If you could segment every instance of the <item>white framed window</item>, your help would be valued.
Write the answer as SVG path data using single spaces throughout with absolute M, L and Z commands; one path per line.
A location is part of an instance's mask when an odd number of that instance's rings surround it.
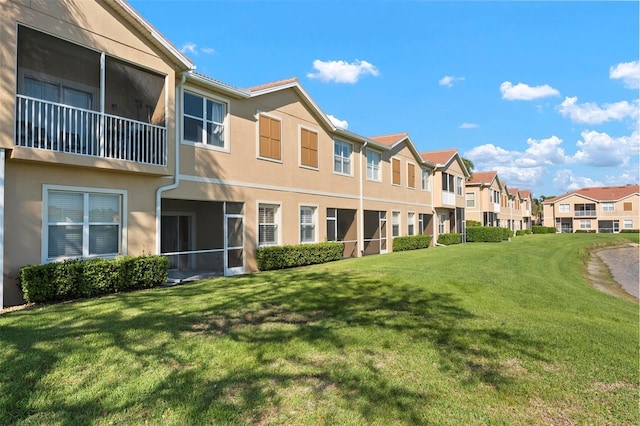
M 415 213 L 413 212 L 408 212 L 407 219 L 407 235 L 411 236 L 415 235 Z
M 417 231 L 419 235 L 423 235 L 425 230 L 425 221 L 426 223 L 425 216 L 427 215 L 420 213 L 418 215 L 418 227 Z
M 430 191 L 431 189 L 431 171 L 425 167 L 421 167 L 421 187 L 423 191 Z
M 463 196 L 463 178 L 461 177 L 456 177 L 456 190 L 457 196 Z
M 351 167 L 351 159 L 353 148 L 352 144 L 336 140 L 334 142 L 334 172 L 339 174 L 350 175 L 352 174 Z
M 612 202 L 605 202 L 601 204 L 602 208 L 602 212 L 613 212 L 614 210 L 614 203 Z
M 441 234 L 445 233 L 445 226 L 447 219 L 447 215 L 444 213 L 439 213 L 438 216 L 438 233 Z
M 631 219 L 625 219 L 623 223 L 624 230 L 625 229 L 633 229 L 633 220 Z
M 570 212 L 570 204 L 559 204 L 559 210 L 557 210 L 561 213 L 566 213 Z
M 126 223 L 123 223 L 123 214 L 126 210 L 126 190 L 111 190 L 88 188 L 80 188 L 45 185 L 43 189 L 43 234 L 42 257 L 44 262 L 72 258 L 113 257 L 124 253 L 123 230 Z
M 301 206 L 299 211 L 300 227 L 300 243 L 311 243 L 316 242 L 316 214 L 317 208 L 314 206 Z
M 444 173 L 443 171 L 442 176 L 442 190 L 446 192 L 454 193 L 455 190 L 454 185 L 454 177 L 452 174 Z
M 227 149 L 226 140 L 226 126 L 228 106 L 228 102 L 208 96 L 206 97 L 186 90 L 183 95 L 183 142 L 221 149 Z
M 327 208 L 327 217 L 326 221 L 327 231 L 327 241 L 337 241 L 338 232 L 337 225 L 337 208 Z
M 258 246 L 278 245 L 278 240 L 280 216 L 279 211 L 281 207 L 277 204 L 260 203 L 258 209 Z
M 580 219 L 579 224 L 580 229 L 591 229 L 591 220 L 581 220 Z
M 471 192 L 470 193 L 466 193 L 466 207 L 469 208 L 475 208 L 475 193 Z
M 392 211 L 392 237 L 396 237 L 400 236 L 400 212 L 398 211 Z
M 380 170 L 381 160 L 381 153 L 373 150 L 368 149 L 366 150 L 367 170 L 367 179 L 375 181 L 381 181 L 381 174 Z

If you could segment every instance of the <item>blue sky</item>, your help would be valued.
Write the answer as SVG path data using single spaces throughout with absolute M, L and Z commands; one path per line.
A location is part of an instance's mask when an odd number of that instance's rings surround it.
M 470 2 L 360 1 L 186 1 L 130 0 L 130 4 L 171 42 L 193 60 L 199 72 L 232 85 L 244 88 L 295 76 L 325 113 L 355 133 L 370 136 L 407 131 L 420 151 L 457 148 L 462 155 L 474 161 L 477 171 L 494 170 L 510 185 L 533 190 L 534 196 L 557 195 L 578 187 L 638 183 L 639 177 L 639 2 Z

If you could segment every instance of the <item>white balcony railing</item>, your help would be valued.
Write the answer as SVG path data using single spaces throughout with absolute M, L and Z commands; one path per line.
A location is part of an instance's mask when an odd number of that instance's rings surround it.
M 595 210 L 577 210 L 574 212 L 574 216 L 577 217 L 596 217 L 596 215 L 597 215 Z
M 500 211 L 500 207 L 501 207 L 499 203 L 494 203 L 493 206 L 493 211 L 497 213 L 501 212 Z
M 167 151 L 166 128 L 125 118 L 29 97 L 21 95 L 16 95 L 16 119 L 15 142 L 17 146 L 106 158 L 110 158 L 147 164 L 166 166 L 167 162 Z
M 445 205 L 450 205 L 454 206 L 456 203 L 456 198 L 454 192 L 442 191 L 442 204 Z

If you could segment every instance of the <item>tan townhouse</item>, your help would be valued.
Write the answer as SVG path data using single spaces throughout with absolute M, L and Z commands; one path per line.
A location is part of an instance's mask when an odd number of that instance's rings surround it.
M 626 186 L 604 187 L 595 187 L 578 189 L 559 196 L 543 200 L 544 226 L 556 227 L 557 232 L 567 232 L 586 231 L 604 233 L 616 233 L 622 230 L 635 230 L 640 229 L 640 185 L 628 185 Z
M 466 183 L 466 216 L 467 220 L 474 220 L 479 222 L 484 226 L 498 226 L 498 215 L 501 210 L 501 204 L 500 202 L 502 186 L 500 182 L 496 171 L 483 171 L 481 172 L 474 172 L 472 176 Z
M 518 191 L 520 198 L 520 215 L 522 219 L 522 225 L 520 229 L 531 230 L 532 226 L 533 197 L 533 196 L 530 190 L 523 189 Z
M 16 280 L 20 266 L 80 257 L 108 257 L 155 252 L 160 194 L 172 183 L 176 161 L 175 95 L 177 74 L 192 69 L 192 64 L 124 1 L 24 1 L 2 0 L 0 19 L 0 74 L 0 247 L 0 307 L 22 301 Z
M 433 200 L 436 225 L 434 229 L 434 241 L 438 235 L 446 233 L 463 233 L 465 217 L 465 182 L 471 176 L 456 148 L 421 153 L 421 158 L 435 165 L 434 173 Z

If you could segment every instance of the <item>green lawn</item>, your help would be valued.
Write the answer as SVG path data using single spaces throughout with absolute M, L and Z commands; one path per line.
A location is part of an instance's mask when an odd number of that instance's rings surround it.
M 0 424 L 286 424 L 631 424 L 639 424 L 638 304 L 594 291 L 584 279 L 585 247 L 623 240 L 624 234 L 525 235 L 504 243 L 477 243 L 354 259 L 299 269 L 209 280 L 193 284 L 40 307 L 0 315 Z

